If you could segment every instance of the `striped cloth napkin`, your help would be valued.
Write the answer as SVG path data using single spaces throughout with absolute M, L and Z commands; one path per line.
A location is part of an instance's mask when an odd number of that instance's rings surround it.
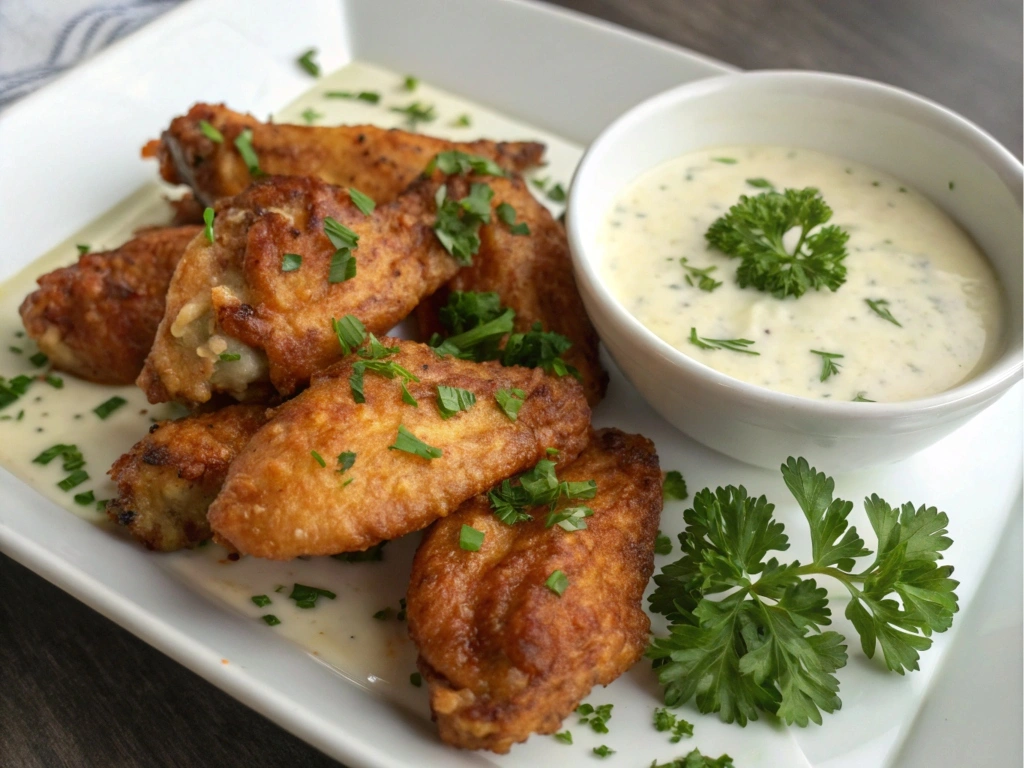
M 181 0 L 1 0 L 0 5 L 0 110 L 16 100 L 38 88 L 53 77 L 137 29 L 178 4 Z

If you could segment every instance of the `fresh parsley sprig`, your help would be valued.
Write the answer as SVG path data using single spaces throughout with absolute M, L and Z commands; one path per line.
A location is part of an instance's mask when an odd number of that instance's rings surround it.
M 832 210 L 824 201 L 817 189 L 809 187 L 801 190 L 768 191 L 752 197 L 743 195 L 727 214 L 716 220 L 704 235 L 709 244 L 727 255 L 742 259 L 736 275 L 740 287 L 751 286 L 780 298 L 791 296 L 798 298 L 808 290 L 826 288 L 835 291 L 845 282 L 848 233 L 836 225 L 822 226 L 832 218 Z M 784 245 L 784 236 L 793 228 L 801 230 L 796 245 L 790 250 Z
M 887 667 L 900 674 L 917 669 L 920 653 L 931 647 L 931 634 L 949 629 L 958 606 L 952 567 L 937 564 L 952 542 L 946 535 L 947 516 L 933 507 L 906 505 L 895 509 L 874 494 L 865 500 L 865 510 L 879 543 L 870 566 L 855 572 L 857 561 L 872 554 L 848 519 L 854 504 L 834 497 L 834 481 L 799 459 L 790 458 L 782 468 L 783 478 L 810 526 L 812 553 L 809 563 L 782 563 L 767 553 L 789 549 L 788 538 L 765 497 L 752 498 L 742 486 L 700 490 L 684 517 L 688 528 L 679 538 L 684 557 L 662 569 L 650 600 L 652 610 L 669 618 L 669 636 L 656 639 L 648 650 L 665 690 L 665 704 L 675 706 L 694 698 L 700 712 L 717 712 L 723 721 L 744 724 L 765 710 L 792 724 L 822 723 L 822 712 L 833 712 L 841 706 L 835 672 L 847 663 L 846 645 L 840 633 L 821 630 L 831 622 L 826 591 L 812 577 L 828 576 L 840 582 L 851 595 L 845 614 L 860 635 L 862 650 L 870 659 L 880 645 Z

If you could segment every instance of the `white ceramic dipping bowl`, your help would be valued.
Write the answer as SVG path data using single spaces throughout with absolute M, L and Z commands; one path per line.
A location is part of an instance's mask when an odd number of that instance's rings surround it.
M 1022 164 L 977 126 L 931 101 L 882 84 L 838 75 L 781 71 L 733 74 L 704 80 L 667 91 L 631 109 L 602 132 L 583 157 L 572 183 L 567 211 L 567 229 L 579 290 L 598 332 L 622 372 L 661 415 L 685 433 L 717 451 L 758 466 L 776 468 L 789 456 L 803 456 L 827 472 L 841 472 L 903 459 L 936 441 L 985 409 L 1022 377 L 1022 253 Z M 741 144 L 780 145 L 816 150 L 860 162 L 892 174 L 935 202 L 973 237 L 993 265 L 1003 288 L 1006 314 L 1002 350 L 986 371 L 950 390 L 927 398 L 891 404 L 815 400 L 774 392 L 724 375 L 681 353 L 643 326 L 615 299 L 602 274 L 601 226 L 616 196 L 641 174 L 674 157 L 705 148 Z

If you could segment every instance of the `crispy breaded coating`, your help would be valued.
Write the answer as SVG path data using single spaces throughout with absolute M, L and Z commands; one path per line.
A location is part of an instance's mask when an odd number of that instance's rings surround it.
M 107 504 L 107 513 L 112 520 L 128 528 L 130 534 L 151 550 L 168 551 L 194 546 L 210 538 L 212 533 L 206 515 L 208 507 L 220 490 L 232 461 L 268 418 L 268 409 L 258 405 L 233 405 L 212 412 L 154 424 L 149 434 L 118 459 L 108 473 L 118 487 L 118 496 Z
M 163 314 L 166 291 L 176 266 L 190 241 L 201 231 L 200 227 L 185 226 L 145 229 L 116 250 L 85 254 L 73 265 L 55 270 L 38 278 L 39 288 L 25 298 L 20 308 L 22 320 L 28 334 L 57 369 L 97 383 L 123 385 L 133 383 L 141 370 Z
M 453 142 L 396 129 L 389 130 L 369 125 L 320 127 L 260 122 L 251 115 L 235 112 L 222 105 L 198 103 L 186 115 L 175 118 L 159 140 L 152 141 L 143 150 L 143 156 L 158 156 L 161 174 L 167 182 L 188 184 L 202 203 L 209 206 L 216 200 L 238 194 L 252 182 L 251 175 L 234 142 L 246 128 L 252 131 L 251 145 L 259 159 L 260 170 L 267 175 L 312 176 L 333 184 L 356 187 L 379 203 L 391 201 L 421 173 L 431 158 L 439 152 L 455 149 L 492 159 L 507 170 L 521 171 L 540 164 L 545 145 L 535 142 L 497 142 L 491 141 Z M 221 132 L 224 141 L 217 143 L 205 135 L 199 125 L 204 120 Z
M 516 311 L 514 329 L 518 332 L 528 332 L 536 321 L 544 330 L 558 332 L 574 343 L 564 356 L 565 361 L 580 371 L 589 403 L 593 407 L 602 400 L 607 387 L 608 378 L 599 361 L 599 338 L 585 310 L 575 282 L 565 231 L 544 206 L 535 199 L 521 177 L 485 179 L 494 191 L 493 206 L 505 202 L 515 209 L 518 222 L 526 223 L 530 230 L 529 236 L 513 235 L 508 226 L 497 223 L 482 228 L 480 233 L 481 245 L 472 265 L 463 269 L 437 294 L 421 304 L 416 314 L 423 339 L 442 329 L 436 313 L 446 303 L 449 291 L 497 292 L 503 305 Z
M 175 400 L 193 404 L 206 402 L 214 392 L 225 392 L 242 401 L 266 397 L 269 384 L 286 396 L 307 383 L 311 374 L 336 360 L 342 353 L 330 321 L 350 313 L 360 319 L 371 333 L 384 334 L 414 309 L 418 302 L 453 276 L 459 267 L 434 235 L 436 182 L 424 181 L 394 201 L 365 216 L 352 202 L 346 190 L 313 179 L 293 177 L 273 177 L 257 182 L 240 195 L 217 205 L 213 243 L 200 236 L 190 244 L 170 285 L 164 317 L 138 383 L 152 402 Z M 332 260 L 337 250 L 323 230 L 329 216 L 359 235 L 358 247 L 352 250 L 358 272 L 350 280 L 332 273 Z M 300 255 L 302 264 L 288 272 L 282 269 L 285 254 Z
M 643 437 L 609 429 L 598 431 L 578 459 L 558 474 L 559 479 L 574 481 L 596 480 L 596 497 L 579 503 L 594 509 L 585 530 L 571 531 L 545 527 L 546 507 L 533 511 L 533 521 L 509 526 L 494 516 L 486 496 L 478 496 L 428 530 L 415 555 L 407 598 L 409 630 L 420 652 L 418 666 L 429 687 L 431 707 L 443 741 L 454 746 L 504 753 L 533 733 L 552 734 L 595 685 L 607 685 L 640 659 L 648 643 L 649 620 L 642 608 L 642 595 L 653 570 L 654 545 L 662 504 L 660 468 L 653 444 Z M 479 552 L 461 550 L 459 533 L 465 524 L 486 534 Z M 560 597 L 544 584 L 556 569 L 568 576 L 568 586 Z
M 209 509 L 209 519 L 217 539 L 246 554 L 275 559 L 356 551 L 419 530 L 504 478 L 533 466 L 550 446 L 560 451 L 560 460 L 569 461 L 581 451 L 587 440 L 590 413 L 578 381 L 569 377 L 558 379 L 538 370 L 438 357 L 428 346 L 386 337 L 382 342 L 400 350 L 386 360 L 397 363 L 420 379 L 405 384 L 418 405 L 403 402 L 401 378 L 390 379 L 366 370 L 364 378 L 365 403 L 356 403 L 349 381 L 361 358 L 353 354 L 314 377 L 309 389 L 280 407 L 272 420 L 256 434 L 233 464 L 220 494 Z M 476 403 L 445 420 L 437 403 L 438 385 L 461 388 L 475 394 Z M 401 426 L 428 445 L 443 451 L 441 457 L 429 459 L 395 448 Z M 505 414 L 494 399 L 497 389 L 521 389 L 524 401 L 515 421 Z M 356 453 L 354 466 L 341 472 L 338 457 L 344 452 Z M 312 451 L 327 464 L 322 467 Z

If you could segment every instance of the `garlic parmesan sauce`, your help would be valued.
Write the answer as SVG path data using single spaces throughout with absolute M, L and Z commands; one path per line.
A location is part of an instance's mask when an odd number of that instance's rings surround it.
M 734 146 L 704 150 L 669 160 L 639 177 L 618 196 L 604 221 L 602 273 L 615 296 L 640 322 L 677 350 L 727 375 L 771 390 L 811 398 L 897 402 L 944 392 L 984 370 L 1000 349 L 1003 311 L 1001 289 L 989 264 L 969 236 L 931 201 L 891 176 L 861 164 L 813 151 L 773 146 Z M 809 290 L 801 297 L 780 299 L 752 287 L 740 288 L 735 278 L 739 261 L 707 246 L 704 233 L 743 196 L 764 193 L 770 184 L 774 189 L 816 187 L 834 212 L 830 222 L 849 232 L 846 282 L 837 290 Z M 702 339 L 753 341 L 742 348 L 758 355 L 718 348 L 708 350 L 691 342 L 691 328 Z M 702 291 L 699 276 L 686 267 L 704 270 L 721 286 Z M 790 230 L 784 242 L 792 250 L 800 229 Z M 955 180 L 950 180 L 948 195 L 957 194 Z M 825 371 L 829 358 L 836 368 Z
M 125 547 L 142 548 L 98 510 L 96 501 L 112 498 L 116 491 L 106 472 L 115 459 L 143 437 L 154 421 L 183 415 L 185 411 L 173 405 L 150 405 L 137 387 L 114 387 L 88 383 L 30 360 L 39 349 L 24 334 L 17 309 L 40 275 L 77 260 L 76 244 L 88 244 L 93 252 L 117 248 L 139 227 L 166 224 L 172 214 L 163 197 L 177 197 L 182 191 L 157 182 L 157 163 L 150 161 L 154 181 L 0 285 L 0 375 L 8 382 L 23 374 L 32 379 L 21 398 L 0 408 L 0 465 L 52 501 L 123 541 Z M 149 564 L 251 621 L 252 633 L 286 636 L 343 677 L 382 694 L 422 716 L 427 712 L 426 688 L 412 684 L 416 655 L 400 611 L 419 534 L 388 543 L 379 562 L 350 562 L 324 557 L 275 562 L 246 557 L 233 562 L 223 548 L 211 543 L 190 551 L 150 554 Z M 484 137 L 500 140 L 537 140 L 545 143 L 547 165 L 534 172 L 535 188 L 567 185 L 583 149 L 550 134 L 421 82 L 412 93 L 404 88 L 404 75 L 359 62 L 310 82 L 312 89 L 273 116 L 276 120 L 325 126 L 360 123 L 408 128 L 405 115 L 391 110 L 415 103 L 434 107 L 434 119 L 416 126 L 422 132 L 462 142 Z M 87 479 L 65 492 L 57 484 L 69 475 L 58 458 L 44 466 L 31 460 L 55 444 L 75 444 L 84 456 Z M 319 597 L 314 608 L 301 609 L 287 596 L 296 583 L 331 591 L 336 598 Z M 327 91 L 377 92 L 380 103 L 325 97 Z M 127 401 L 101 419 L 94 409 L 117 395 Z M 538 196 L 559 216 L 564 205 L 538 191 Z M 270 626 L 261 617 L 270 615 L 281 622 Z M 130 576 L 143 579 L 153 577 L 142 572 Z M 153 136 L 164 127 L 153 125 Z

